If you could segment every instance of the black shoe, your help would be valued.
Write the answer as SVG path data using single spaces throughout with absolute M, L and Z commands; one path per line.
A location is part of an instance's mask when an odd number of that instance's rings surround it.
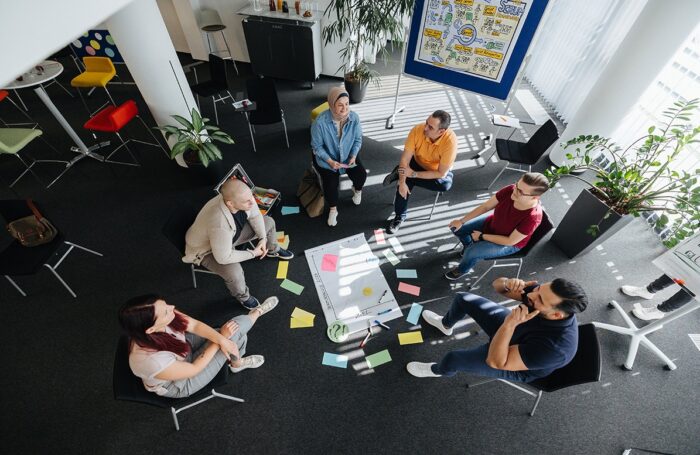
M 247 309 L 252 309 L 256 308 L 260 306 L 260 302 L 254 297 L 250 295 L 249 299 L 244 302 L 240 302 L 242 306 L 243 306 Z
M 459 280 L 460 279 L 467 275 L 467 272 L 461 272 L 456 268 L 454 269 L 449 271 L 444 274 L 445 278 L 451 281 Z
M 285 260 L 291 260 L 294 256 L 293 252 L 283 249 L 280 246 L 276 252 L 268 252 L 265 257 L 273 258 L 277 258 Z
M 389 223 L 389 224 L 387 228 L 387 233 L 390 234 L 395 234 L 399 229 L 404 220 L 398 218 L 393 220 Z
M 382 184 L 384 185 L 382 186 L 388 186 L 392 183 L 398 180 L 398 170 L 399 166 L 397 165 L 392 171 L 392 172 L 387 175 L 384 179 Z

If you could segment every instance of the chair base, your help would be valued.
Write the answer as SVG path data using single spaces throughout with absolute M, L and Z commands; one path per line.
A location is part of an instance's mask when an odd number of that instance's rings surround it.
M 468 383 L 464 386 L 467 388 L 472 388 L 481 385 L 497 381 L 505 384 L 514 388 L 535 398 L 535 401 L 529 413 L 529 416 L 534 416 L 535 413 L 544 391 L 538 389 L 534 390 L 531 390 L 523 384 L 517 383 L 512 382 L 507 380 L 498 378 L 490 379 L 484 381 L 471 384 Z
M 517 266 L 518 268 L 515 278 L 519 278 L 523 262 L 523 258 L 504 258 L 500 259 L 495 259 L 489 268 L 479 276 L 475 282 L 466 287 L 466 290 L 469 291 L 478 289 L 478 284 L 491 270 L 495 268 L 506 267 L 513 267 Z M 512 263 L 503 263 L 509 261 Z
M 177 415 L 181 412 L 205 402 L 213 398 L 220 398 L 236 402 L 246 402 L 243 399 L 236 397 L 220 393 L 215 391 L 215 389 L 211 389 L 211 394 L 199 400 L 189 404 L 180 408 L 171 407 L 170 409 L 176 431 L 180 431 L 180 427 Z
M 414 218 L 407 218 L 403 221 L 429 221 L 431 220 L 439 198 L 442 194 L 442 192 L 437 192 L 429 214 Z M 394 193 L 394 198 L 392 202 L 392 207 L 395 203 L 396 193 Z
M 79 249 L 98 256 L 102 257 L 103 254 L 68 241 L 63 242 L 70 247 L 67 250 L 54 265 L 48 263 L 42 264 L 47 267 L 56 278 L 74 298 L 78 298 L 76 294 L 72 289 L 60 275 L 57 270 L 63 261 L 71 252 L 75 248 Z M 15 288 L 22 296 L 26 297 L 27 295 L 17 283 L 11 279 L 9 275 L 4 275 L 5 277 Z
M 193 287 L 196 289 L 197 288 L 197 284 L 196 273 L 200 273 L 216 275 L 215 273 L 204 268 L 200 266 L 196 266 L 195 264 L 190 264 L 191 266 L 191 274 L 193 283 Z

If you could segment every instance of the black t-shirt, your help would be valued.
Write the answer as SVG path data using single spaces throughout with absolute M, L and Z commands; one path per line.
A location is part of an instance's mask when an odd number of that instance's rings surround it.
M 576 353 L 578 345 L 578 326 L 576 317 L 573 313 L 570 317 L 562 320 L 550 320 L 539 316 L 517 326 L 510 343 L 512 345 L 518 345 L 519 353 L 528 370 L 521 372 L 528 376 L 528 381 L 546 376 L 555 370 L 564 366 L 570 362 Z M 527 294 L 536 287 L 532 286 L 525 289 L 522 296 L 523 303 L 527 303 Z
M 235 244 L 241 234 L 243 227 L 247 221 L 247 212 L 240 210 L 232 214 L 236 228 L 236 231 L 234 235 L 232 240 L 232 244 Z

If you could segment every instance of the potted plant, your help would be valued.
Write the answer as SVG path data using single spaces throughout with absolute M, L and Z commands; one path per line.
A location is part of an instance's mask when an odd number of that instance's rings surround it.
M 233 140 L 229 135 L 210 123 L 208 118 L 202 118 L 200 114 L 196 109 L 192 108 L 190 121 L 179 115 L 171 115 L 180 125 L 168 125 L 156 128 L 165 133 L 166 141 L 175 135 L 176 141 L 170 152 L 171 159 L 175 159 L 181 154 L 187 166 L 194 165 L 202 165 L 207 168 L 211 162 L 222 159 L 221 151 L 215 142 L 219 142 L 227 144 L 234 144 Z
M 564 148 L 575 147 L 575 153 L 567 153 L 568 164 L 544 172 L 550 180 L 550 186 L 554 186 L 561 177 L 568 176 L 584 181 L 590 187 L 581 193 L 558 226 L 552 239 L 570 258 L 587 252 L 619 230 L 634 217 L 650 212 L 658 212 L 655 229 L 666 230 L 663 243 L 669 248 L 688 236 L 700 227 L 700 186 L 698 182 L 700 169 L 674 169 L 671 165 L 688 146 L 699 143 L 700 126 L 691 125 L 691 117 L 698 109 L 700 98 L 688 101 L 679 101 L 662 113 L 665 120 L 659 127 L 651 126 L 645 135 L 623 149 L 609 139 L 595 135 L 581 135 L 567 142 Z M 575 174 L 592 170 L 596 180 L 590 181 Z
M 414 0 L 332 0 L 323 13 L 333 22 L 323 28 L 324 44 L 328 45 L 334 41 L 345 41 L 345 45 L 339 52 L 344 62 L 340 69 L 344 71 L 345 87 L 351 103 L 359 103 L 364 98 L 368 84 L 372 82 L 378 86 L 380 82 L 380 75 L 375 71 L 370 69 L 365 58 L 365 49 L 371 49 L 374 53 L 378 48 L 385 63 L 388 53 L 385 46 L 387 39 L 403 42 L 404 26 L 402 20 L 413 10 Z

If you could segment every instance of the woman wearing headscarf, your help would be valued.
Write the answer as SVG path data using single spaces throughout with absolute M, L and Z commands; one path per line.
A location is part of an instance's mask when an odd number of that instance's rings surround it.
M 342 174 L 346 173 L 352 182 L 352 200 L 355 205 L 360 205 L 362 188 L 366 180 L 366 170 L 357 156 L 362 144 L 362 130 L 358 114 L 350 110 L 348 93 L 342 88 L 333 86 L 328 93 L 328 101 L 329 109 L 321 113 L 316 119 L 312 126 L 311 133 L 311 144 L 314 156 L 314 165 L 321 177 L 325 199 L 330 209 L 327 224 L 334 227 L 337 223 L 338 212 L 337 207 L 339 195 L 339 181 Z

